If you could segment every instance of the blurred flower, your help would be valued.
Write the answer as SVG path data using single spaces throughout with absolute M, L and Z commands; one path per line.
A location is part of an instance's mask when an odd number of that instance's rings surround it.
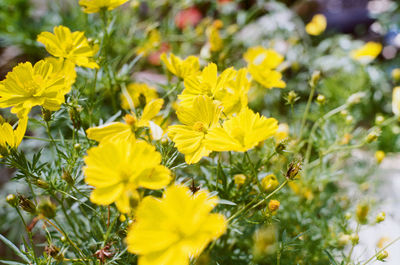
M 217 205 L 217 198 L 210 196 L 209 192 L 201 190 L 193 194 L 187 187 L 180 185 L 174 185 L 167 188 L 162 199 L 155 198 L 150 196 L 145 197 L 139 206 L 136 213 L 136 221 L 129 229 L 127 239 L 128 251 L 135 254 L 139 255 L 138 265 L 142 265 L 149 264 L 156 265 L 177 264 L 182 265 L 189 265 L 191 257 L 198 257 L 206 247 L 210 241 L 214 240 L 221 236 L 226 230 L 226 221 L 223 215 L 209 212 Z
M 169 59 L 165 53 L 163 53 L 160 58 L 170 72 L 178 77 L 183 78 L 185 78 L 191 75 L 196 74 L 198 73 L 200 69 L 199 58 L 195 56 L 189 56 L 185 59 L 183 61 L 180 57 L 176 56 L 172 53 L 169 54 Z
M 376 222 L 379 223 L 384 221 L 386 217 L 386 216 L 385 212 L 380 212 L 376 217 Z
M 262 65 L 249 64 L 248 67 L 250 73 L 254 80 L 256 81 L 266 88 L 267 88 L 271 89 L 275 87 L 278 88 L 284 88 L 286 87 L 286 83 L 282 80 L 282 74 L 278 71 L 266 68 L 261 64 Z
M 0 157 L 1 159 L 2 155 L 8 154 L 9 150 L 7 149 L 12 148 L 17 148 L 21 142 L 25 134 L 28 120 L 27 116 L 23 117 L 25 118 L 20 119 L 18 125 L 17 129 L 13 130 L 13 128 L 9 123 L 5 122 L 1 124 L 0 125 Z
M 72 77 L 76 75 L 74 68 L 68 68 L 55 65 L 62 64 L 62 61 L 41 60 L 32 66 L 31 62 L 21 63 L 14 67 L 12 71 L 8 73 L 5 79 L 0 82 L 0 108 L 12 107 L 11 112 L 17 114 L 19 118 L 23 118 L 28 114 L 32 107 L 39 105 L 51 111 L 59 110 L 61 104 L 65 101 L 64 95 L 71 90 Z
M 400 68 L 396 68 L 391 71 L 391 76 L 392 78 L 395 82 L 400 81 Z
M 266 255 L 271 255 L 275 253 L 277 249 L 277 229 L 276 227 L 271 225 L 272 226 L 263 227 L 256 231 L 254 235 L 253 253 L 255 258 L 260 261 L 263 257 L 264 259 Z
M 223 41 L 220 35 L 219 29 L 223 26 L 222 21 L 218 20 L 217 20 L 209 27 L 208 32 L 208 41 L 210 45 L 210 49 L 212 52 L 216 52 L 221 50 L 223 47 Z
M 157 51 L 151 52 L 148 56 L 148 60 L 150 64 L 158 66 L 161 65 L 161 60 L 160 58 L 162 54 L 167 52 L 171 49 L 169 44 L 165 42 L 164 42 L 162 43 L 161 43 L 159 48 Z
M 185 9 L 178 12 L 178 13 L 175 17 L 175 22 L 176 26 L 180 29 L 183 29 L 187 27 L 193 27 L 197 25 L 201 20 L 202 19 L 202 15 L 200 11 L 195 7 L 191 7 L 186 9 Z
M 261 184 L 263 188 L 266 192 L 271 192 L 276 189 L 279 185 L 279 182 L 274 174 L 270 174 L 266 176 L 261 180 Z
M 125 97 L 128 95 L 122 94 L 121 95 L 121 107 L 124 109 L 130 109 L 131 107 L 129 103 L 129 101 L 133 103 L 133 108 L 143 107 L 151 101 L 159 97 L 158 96 L 156 89 L 144 83 L 132 83 L 127 86 L 127 91 L 130 97 L 130 100 L 129 100 Z
M 370 208 L 368 204 L 364 203 L 360 203 L 362 204 L 358 204 L 356 210 L 356 216 L 359 223 L 364 224 L 367 222 L 367 219 L 369 211 Z
M 232 178 L 234 178 L 234 182 L 239 189 L 243 184 L 244 184 L 246 180 L 246 176 L 243 174 L 237 174 Z
M 232 151 L 243 152 L 252 148 L 262 141 L 273 136 L 276 132 L 278 128 L 278 123 L 276 119 L 272 118 L 267 118 L 258 114 L 247 108 L 241 111 L 238 115 L 227 120 L 223 123 L 222 127 L 215 127 L 209 130 L 206 136 L 206 147 L 211 150 L 216 151 Z
M 134 113 L 128 114 L 124 117 L 126 123 L 118 122 L 114 122 L 96 127 L 90 128 L 87 131 L 87 135 L 89 139 L 95 140 L 100 142 L 103 141 L 108 141 L 112 140 L 119 139 L 130 141 L 135 139 L 135 133 L 137 128 L 144 127 L 149 127 L 152 134 L 152 138 L 155 140 L 158 140 L 162 137 L 163 133 L 162 129 L 155 123 L 152 120 L 160 111 L 164 102 L 164 99 L 154 99 L 147 104 L 144 108 L 141 116 L 139 120 Z
M 243 56 L 247 63 L 250 64 L 257 65 L 261 65 L 266 68 L 270 69 L 274 69 L 278 67 L 283 61 L 284 57 L 274 50 L 272 49 L 267 49 L 261 46 L 254 46 L 256 47 L 251 47 L 245 52 Z
M 141 45 L 136 48 L 136 54 L 139 55 L 146 56 L 151 52 L 153 51 L 160 45 L 161 41 L 161 36 L 160 32 L 156 29 L 152 29 L 154 30 L 151 30 L 146 38 L 145 42 Z
M 321 14 L 316 14 L 318 15 L 314 15 L 311 21 L 306 25 L 305 29 L 308 34 L 316 36 L 322 34 L 325 30 L 327 25 L 327 21 L 325 16 Z
M 367 63 L 373 60 L 381 53 L 382 49 L 382 45 L 381 43 L 373 42 L 367 42 L 366 44 L 359 48 L 351 52 L 351 56 L 352 58 L 361 62 Z
M 160 189 L 164 187 L 169 183 L 171 178 L 169 169 L 161 164 L 161 154 L 156 151 L 154 146 L 142 141 L 116 139 L 112 141 L 102 141 L 99 146 L 90 148 L 87 153 L 84 159 L 85 163 L 84 172 L 86 183 L 95 187 L 91 194 L 90 198 L 92 202 L 101 205 L 108 205 L 115 202 L 118 209 L 121 213 L 129 213 L 135 202 L 139 201 L 139 195 L 136 189 L 141 187 L 149 189 Z
M 268 204 L 268 207 L 269 211 L 274 212 L 278 210 L 280 206 L 280 202 L 277 200 L 270 200 Z
M 79 5 L 80 5 L 84 8 L 84 12 L 87 13 L 94 13 L 98 12 L 102 9 L 112 10 L 128 1 L 129 0 L 79 0 Z
M 285 123 L 280 123 L 276 132 L 274 136 L 276 142 L 279 143 L 287 138 L 288 138 L 289 134 L 289 125 Z
M 384 251 L 379 252 L 379 253 L 376 257 L 377 260 L 382 261 L 386 261 L 384 260 L 388 257 L 388 253 L 386 250 Z
M 380 150 L 378 150 L 377 152 L 376 150 L 375 157 L 375 158 L 378 164 L 380 164 L 383 160 L 385 157 L 386 156 L 384 151 Z
M 220 124 L 218 123 L 221 112 L 221 108 L 213 102 L 213 100 L 206 96 L 197 96 L 194 100 L 192 107 L 184 107 L 182 106 L 178 109 L 177 114 L 179 121 L 184 125 L 173 125 L 168 127 L 168 135 L 172 140 L 179 151 L 184 154 L 186 163 L 191 164 L 196 163 L 203 157 L 211 153 L 211 150 L 205 146 L 205 138 L 209 131 Z
M 399 116 L 400 114 L 400 86 L 393 88 L 392 101 L 392 110 L 395 115 Z
M 79 66 L 91 68 L 99 68 L 98 64 L 93 61 L 92 57 L 96 54 L 98 50 L 98 46 L 91 47 L 86 37 L 84 36 L 84 32 L 76 31 L 71 33 L 70 29 L 64 26 L 57 26 L 53 28 L 54 34 L 47 32 L 43 32 L 38 35 L 37 41 L 45 45 L 46 50 L 52 55 L 56 57 L 64 58 L 70 61 Z

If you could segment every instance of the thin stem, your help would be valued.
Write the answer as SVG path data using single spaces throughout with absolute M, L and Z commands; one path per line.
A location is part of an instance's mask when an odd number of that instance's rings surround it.
M 315 91 L 315 85 L 311 85 L 311 91 L 309 95 L 309 96 L 304 113 L 303 114 L 299 135 L 299 139 L 303 138 L 302 137 L 303 132 L 305 124 L 309 111 L 311 104 Z
M 348 265 L 351 261 L 351 257 L 352 255 L 356 244 L 352 243 L 352 247 L 351 248 L 348 256 L 347 259 L 346 265 Z M 357 221 L 356 234 L 358 236 L 360 228 L 360 223 L 358 222 Z
M 399 236 L 387 245 L 381 249 L 374 255 L 364 263 L 361 265 L 365 265 L 372 261 L 373 259 L 383 251 L 395 243 L 400 240 L 400 236 Z
M 32 251 L 35 262 L 35 264 L 39 264 L 38 263 L 36 255 L 34 248 L 34 244 L 33 240 L 32 233 L 33 232 L 29 231 L 28 227 L 18 207 L 15 207 L 16 210 L 19 216 L 22 221 L 26 231 L 28 235 L 29 240 L 31 244 Z

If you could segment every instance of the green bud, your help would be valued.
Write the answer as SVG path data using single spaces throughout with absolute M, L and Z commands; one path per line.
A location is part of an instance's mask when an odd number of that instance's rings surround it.
M 77 142 L 74 146 L 74 149 L 79 152 L 81 149 L 81 145 L 78 143 Z
M 379 114 L 379 115 L 376 116 L 375 121 L 376 124 L 379 125 L 383 123 L 385 119 L 384 116 Z
M 42 109 L 42 114 L 43 120 L 47 122 L 51 120 L 52 112 L 50 110 L 43 108 Z
M 400 81 L 400 68 L 396 68 L 394 69 L 393 69 L 391 73 L 392 79 L 396 82 Z
M 357 245 L 359 242 L 359 236 L 355 233 L 354 233 L 350 235 L 350 239 L 353 245 Z
M 45 189 L 46 189 L 50 186 L 49 185 L 46 181 L 41 179 L 37 179 L 36 183 L 38 187 Z
M 376 256 L 377 260 L 384 262 L 383 261 L 388 257 L 388 253 L 387 251 L 383 251 L 381 252 Z
M 293 105 L 296 101 L 300 99 L 300 98 L 296 92 L 292 90 L 293 91 L 290 91 L 287 95 L 285 99 L 286 99 L 286 104 L 291 105 Z
M 376 217 L 376 222 L 379 223 L 384 221 L 386 216 L 385 212 L 380 212 Z
M 64 169 L 63 170 L 62 179 L 68 183 L 68 184 L 72 185 L 74 184 L 74 180 L 71 175 L 69 171 Z
M 7 194 L 6 200 L 9 205 L 13 207 L 17 207 L 18 205 L 18 198 L 13 194 L 9 194 L 8 196 Z
M 359 204 L 357 207 L 356 212 L 357 221 L 358 219 L 359 223 L 364 224 L 367 222 L 367 218 L 369 211 L 369 205 L 368 205 L 364 203 L 363 204 Z
M 38 212 L 43 216 L 49 219 L 51 219 L 55 217 L 56 213 L 56 205 L 49 200 L 51 199 L 46 199 L 42 201 L 41 201 L 38 206 Z
M 320 94 L 318 95 L 316 100 L 319 105 L 324 105 L 326 102 L 326 97 L 324 95 Z
M 371 143 L 377 140 L 380 134 L 380 131 L 379 130 L 375 130 L 371 132 L 366 136 L 366 141 L 367 143 Z
M 320 79 L 321 76 L 321 72 L 319 71 L 314 71 L 311 78 L 310 83 L 311 86 L 314 87 L 315 87 Z

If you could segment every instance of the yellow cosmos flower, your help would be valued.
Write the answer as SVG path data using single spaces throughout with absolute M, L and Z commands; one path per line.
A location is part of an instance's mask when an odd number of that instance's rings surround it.
M 208 29 L 208 42 L 210 46 L 210 51 L 215 52 L 220 51 L 223 47 L 223 41 L 220 34 L 219 29 L 223 26 L 222 21 L 218 20 L 216 20 Z
M 50 32 L 43 32 L 38 35 L 37 41 L 45 45 L 46 50 L 52 55 L 56 57 L 64 58 L 70 61 L 79 66 L 91 68 L 99 68 L 98 64 L 93 61 L 92 57 L 96 54 L 98 50 L 98 46 L 91 47 L 87 39 L 84 35 L 84 32 L 76 31 L 71 33 L 70 29 L 64 26 L 57 26 L 53 28 L 54 34 Z
M 132 83 L 127 86 L 127 91 L 135 108 L 137 107 L 144 106 L 150 102 L 151 101 L 158 98 L 158 95 L 156 89 L 144 83 Z M 121 107 L 124 109 L 130 109 L 130 107 L 129 102 L 124 94 L 121 94 Z
M 275 87 L 278 88 L 284 88 L 286 87 L 286 83 L 282 80 L 282 74 L 278 71 L 266 68 L 262 65 L 249 64 L 248 67 L 250 73 L 254 80 L 256 81 L 266 88 L 271 89 Z
M 220 214 L 209 212 L 217 205 L 217 197 L 211 197 L 207 191 L 203 190 L 199 191 L 194 194 L 186 187 L 181 185 L 173 185 L 166 190 L 162 199 L 155 198 L 150 196 L 144 198 L 137 210 L 136 215 L 136 222 L 129 228 L 127 237 L 128 251 L 135 254 L 139 255 L 138 265 L 188 265 L 191 257 L 198 257 L 208 244 L 225 233 L 227 225 L 224 216 Z
M 215 127 L 209 130 L 206 136 L 205 145 L 206 148 L 213 151 L 231 151 L 244 152 L 254 147 L 260 142 L 265 140 L 270 137 L 274 136 L 278 128 L 278 123 L 276 119 L 272 118 L 267 118 L 254 113 L 251 109 L 245 108 L 238 115 L 227 120 L 223 123 L 222 128 L 218 127 Z
M 183 106 L 190 107 L 194 99 L 199 95 L 203 95 L 208 96 L 214 99 L 216 94 L 221 94 L 226 87 L 227 83 L 234 79 L 236 75 L 236 71 L 232 68 L 225 69 L 219 76 L 218 74 L 217 65 L 213 63 L 209 63 L 198 75 L 191 75 L 184 79 L 185 88 L 181 94 L 177 96 L 181 100 L 180 104 Z
M 150 31 L 146 40 L 143 45 L 139 46 L 136 50 L 136 54 L 146 56 L 152 51 L 154 50 L 160 45 L 161 41 L 161 36 L 160 32 L 156 29 L 154 29 Z
M 94 13 L 98 12 L 102 9 L 112 10 L 121 5 L 127 2 L 129 0 L 79 0 L 79 6 L 80 4 L 83 8 L 84 6 L 84 12 L 87 13 Z
M 325 16 L 321 14 L 316 14 L 318 15 L 314 15 L 311 21 L 306 25 L 305 29 L 308 34 L 316 36 L 322 34 L 325 30 L 327 26 L 327 21 Z
M 26 115 L 24 118 L 20 119 L 18 125 L 17 129 L 13 130 L 13 128 L 9 123 L 5 122 L 2 124 L 0 124 L 0 151 L 3 152 L 7 152 L 8 148 L 17 148 L 21 142 L 25 134 L 27 126 L 28 118 Z M 0 158 L 2 157 L 0 153 Z
M 392 101 L 392 110 L 395 115 L 400 115 L 400 86 L 393 88 Z
M 278 143 L 286 139 L 289 135 L 289 128 L 288 124 L 284 123 L 280 123 L 282 124 L 279 124 L 278 129 L 275 134 L 274 137 L 277 143 Z
M 169 55 L 169 59 L 165 53 L 163 53 L 160 58 L 163 62 L 169 71 L 176 76 L 181 78 L 185 78 L 191 75 L 198 73 L 200 68 L 199 59 L 198 57 L 194 56 L 189 56 L 185 59 L 183 60 L 179 57 L 171 53 Z
M 221 112 L 221 108 L 213 102 L 213 100 L 205 96 L 197 96 L 194 101 L 192 107 L 180 107 L 177 113 L 179 121 L 184 125 L 177 125 L 169 126 L 168 131 L 168 135 L 172 140 L 179 151 L 184 154 L 186 163 L 190 164 L 197 163 L 202 157 L 207 156 L 212 151 L 205 147 L 204 140 L 209 130 L 219 125 L 218 123 Z
M 239 113 L 242 109 L 247 107 L 248 103 L 248 92 L 250 88 L 251 83 L 247 77 L 248 70 L 244 68 L 239 70 L 238 69 L 235 79 L 228 82 L 227 83 L 224 90 L 221 90 L 215 94 L 215 99 L 221 102 L 223 107 L 223 111 L 225 115 L 230 116 L 236 113 Z
M 277 68 L 283 61 L 284 57 L 274 50 L 272 49 L 267 49 L 261 46 L 256 46 L 248 49 L 244 55 L 243 55 L 248 64 L 258 65 L 262 65 L 264 68 L 273 69 Z
M 30 62 L 20 63 L 9 72 L 4 80 L 0 82 L 0 108 L 12 107 L 11 112 L 17 114 L 19 118 L 26 116 L 32 107 L 40 105 L 49 110 L 54 111 L 59 109 L 64 100 L 64 95 L 70 91 L 72 82 L 74 82 L 76 74 L 74 68 L 61 66 L 62 61 L 56 60 L 46 60 L 38 61 L 33 67 Z
M 114 122 L 96 127 L 90 128 L 86 131 L 89 139 L 95 140 L 99 142 L 106 141 L 112 141 L 116 139 L 119 139 L 127 141 L 134 140 L 137 128 L 144 127 L 149 127 L 152 134 L 153 139 L 158 140 L 162 137 L 163 133 L 162 129 L 155 123 L 151 121 L 160 111 L 164 102 L 164 99 L 155 99 L 150 102 L 144 108 L 140 119 L 138 120 L 134 113 L 126 115 L 124 119 L 126 123 L 118 122 Z
M 372 61 L 373 60 L 381 53 L 382 49 L 382 45 L 381 43 L 373 42 L 367 42 L 366 44 L 359 48 L 351 52 L 351 56 L 352 58 L 361 62 L 367 63 Z
M 86 165 L 84 169 L 85 179 L 86 183 L 95 187 L 91 194 L 90 198 L 92 202 L 101 205 L 108 205 L 114 202 L 121 213 L 129 213 L 132 207 L 131 202 L 139 199 L 137 188 L 141 187 L 149 189 L 160 189 L 166 186 L 170 181 L 170 171 L 165 167 L 161 165 L 161 154 L 156 151 L 155 147 L 143 141 L 129 141 L 118 139 L 111 141 L 102 141 L 99 146 L 90 148 L 87 155 L 84 159 Z

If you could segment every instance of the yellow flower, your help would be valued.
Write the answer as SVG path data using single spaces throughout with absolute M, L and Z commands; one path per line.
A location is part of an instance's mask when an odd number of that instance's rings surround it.
M 155 99 L 148 103 L 144 108 L 140 119 L 138 120 L 134 113 L 125 115 L 125 123 L 119 122 L 114 122 L 96 127 L 87 129 L 87 134 L 88 138 L 99 142 L 104 141 L 111 141 L 117 139 L 121 139 L 127 141 L 134 140 L 137 128 L 144 127 L 149 127 L 153 137 L 153 139 L 158 140 L 162 137 L 163 133 L 162 129 L 158 125 L 151 121 L 160 111 L 164 102 L 164 99 Z
M 266 176 L 261 180 L 261 184 L 265 191 L 270 192 L 271 192 L 277 188 L 279 184 L 279 183 L 275 175 L 274 174 L 270 174 Z
M 30 62 L 20 63 L 9 72 L 4 80 L 0 82 L 0 108 L 14 107 L 10 111 L 17 114 L 20 119 L 28 114 L 32 107 L 40 105 L 51 111 L 58 110 L 64 101 L 64 95 L 71 90 L 71 85 L 75 78 L 75 70 L 70 67 L 63 67 L 56 64 L 62 64 L 62 61 L 45 59 L 38 62 L 33 66 Z
M 392 101 L 392 110 L 395 115 L 400 115 L 400 86 L 393 88 Z
M 218 127 L 215 127 L 209 130 L 206 136 L 205 146 L 210 150 L 215 151 L 231 151 L 244 152 L 254 147 L 260 142 L 265 140 L 270 137 L 274 136 L 278 128 L 278 122 L 273 118 L 267 118 L 254 113 L 251 109 L 245 108 L 238 115 L 227 120 L 223 123 L 222 128 Z
M 46 50 L 52 55 L 56 57 L 64 58 L 70 61 L 79 66 L 91 68 L 99 68 L 98 64 L 94 62 L 92 57 L 96 54 L 98 50 L 98 46 L 91 47 L 87 39 L 84 35 L 84 32 L 76 31 L 71 33 L 70 29 L 64 26 L 57 26 L 53 28 L 54 34 L 50 32 L 43 32 L 38 35 L 37 41 L 45 45 Z
M 166 167 L 161 165 L 161 154 L 156 151 L 155 147 L 143 141 L 128 141 L 120 139 L 116 139 L 113 141 L 102 141 L 99 146 L 90 148 L 87 155 L 84 159 L 86 165 L 84 169 L 85 179 L 86 183 L 95 187 L 91 194 L 90 198 L 92 202 L 101 205 L 108 205 L 115 202 L 118 209 L 121 213 L 129 213 L 133 206 L 131 201 L 136 201 L 140 198 L 136 188 L 142 187 L 149 189 L 160 189 L 166 186 L 170 181 L 170 171 Z
M 248 64 L 261 65 L 265 68 L 271 69 L 275 69 L 276 68 L 283 62 L 284 58 L 284 57 L 277 52 L 272 49 L 267 49 L 261 46 L 256 46 L 248 49 L 244 55 L 243 55 Z
M 314 35 L 315 36 L 319 35 L 325 31 L 327 25 L 327 21 L 325 16 L 321 14 L 316 14 L 318 15 L 314 15 L 311 21 L 307 24 L 305 28 L 306 32 L 310 35 Z
M 161 36 L 160 32 L 156 29 L 154 29 L 150 31 L 146 40 L 143 45 L 139 46 L 136 50 L 136 54 L 146 56 L 157 47 L 160 45 L 161 41 Z
M 155 88 L 151 87 L 144 83 L 132 83 L 127 86 L 127 91 L 133 104 L 135 108 L 142 106 L 144 106 L 154 99 L 158 98 L 158 96 L 157 92 Z M 130 109 L 130 106 L 129 102 L 124 94 L 121 94 L 121 107 L 124 109 Z
M 112 10 L 128 1 L 129 0 L 79 0 L 79 6 L 80 4 L 84 8 L 84 12 L 87 13 L 94 13 L 98 12 L 102 9 Z
M 351 52 L 351 57 L 354 59 L 358 60 L 358 61 L 367 63 L 373 60 L 381 53 L 382 49 L 382 45 L 381 43 L 373 42 L 367 42 L 366 44 L 359 48 Z
M 284 88 L 286 87 L 286 83 L 282 80 L 282 76 L 281 72 L 274 70 L 266 68 L 261 64 L 262 65 L 249 64 L 248 67 L 250 73 L 254 80 L 256 81 L 266 88 L 267 88 L 271 89 L 275 87 L 278 88 Z
M 234 176 L 234 182 L 237 186 L 239 188 L 244 184 L 246 180 L 246 176 L 243 174 L 237 174 L 235 175 Z
M 288 124 L 284 123 L 280 123 L 282 124 L 279 124 L 277 131 L 274 137 L 277 143 L 278 143 L 286 139 L 289 135 L 289 128 Z
M 225 70 L 219 75 L 218 74 L 217 65 L 213 63 L 209 63 L 198 75 L 191 75 L 184 79 L 185 88 L 181 94 L 177 96 L 181 100 L 180 104 L 187 107 L 192 105 L 193 100 L 199 95 L 203 95 L 208 96 L 214 99 L 215 95 L 223 93 L 228 83 L 229 82 L 234 79 L 237 73 L 233 68 L 229 68 Z
M 139 255 L 138 265 L 189 265 L 189 259 L 192 257 L 198 257 L 208 244 L 225 233 L 227 225 L 224 216 L 220 214 L 209 212 L 217 205 L 217 198 L 210 196 L 209 192 L 202 190 L 192 194 L 190 190 L 186 187 L 181 185 L 174 185 L 167 188 L 162 199 L 155 198 L 150 196 L 145 197 L 139 206 L 136 213 L 136 222 L 129 228 L 127 237 L 128 251 L 135 254 Z
M 223 106 L 223 111 L 225 115 L 230 116 L 233 114 L 238 113 L 244 108 L 246 108 L 248 104 L 248 93 L 251 84 L 247 77 L 247 69 L 243 68 L 239 70 L 238 69 L 235 79 L 228 82 L 227 83 L 224 90 L 221 90 L 215 94 L 215 99 L 221 102 Z
M 277 200 L 270 200 L 268 204 L 268 207 L 269 211 L 274 212 L 278 210 L 280 206 L 280 202 Z
M 199 62 L 199 58 L 195 56 L 189 56 L 185 59 L 183 60 L 179 57 L 171 53 L 169 55 L 169 59 L 165 53 L 163 53 L 160 58 L 170 72 L 178 77 L 183 78 L 185 78 L 191 75 L 196 74 L 199 72 L 200 65 Z
M 213 102 L 213 100 L 205 96 L 197 96 L 194 101 L 192 107 L 180 107 L 177 113 L 179 121 L 184 125 L 177 125 L 169 126 L 168 131 L 168 136 L 175 142 L 175 146 L 180 152 L 184 154 L 186 163 L 190 164 L 197 163 L 202 157 L 207 156 L 212 151 L 205 147 L 204 140 L 209 130 L 210 130 L 219 125 L 218 121 L 221 113 L 221 108 Z
M 223 47 L 223 41 L 220 35 L 219 30 L 222 26 L 222 23 L 219 19 L 212 24 L 208 30 L 208 40 L 210 47 L 210 51 L 215 52 L 220 51 Z
M 2 124 L 0 124 L 0 151 L 1 153 L 6 152 L 7 152 L 8 148 L 17 148 L 21 142 L 25 134 L 27 126 L 28 118 L 28 116 L 23 117 L 25 118 L 20 119 L 18 125 L 17 129 L 13 130 L 13 128 L 9 123 L 5 122 Z M 2 157 L 0 153 L 0 159 Z
M 379 151 L 376 151 L 375 156 L 375 158 L 378 164 L 380 164 L 386 156 L 385 152 L 381 150 L 377 150 Z

